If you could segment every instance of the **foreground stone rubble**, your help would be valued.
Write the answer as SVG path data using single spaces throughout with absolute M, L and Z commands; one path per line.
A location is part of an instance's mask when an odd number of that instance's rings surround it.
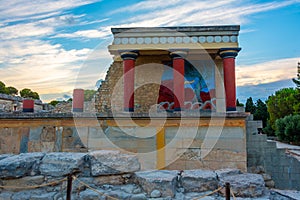
M 108 151 L 105 150 L 86 153 L 29 153 L 17 155 L 0 155 L 0 185 L 7 188 L 0 189 L 0 200 L 23 200 L 27 199 L 34 200 L 63 200 L 66 196 L 66 181 L 49 186 L 45 186 L 40 188 L 30 187 L 41 185 L 58 181 L 64 178 L 69 174 L 73 174 L 78 178 L 73 181 L 72 200 L 82 199 L 87 200 L 110 199 L 108 195 L 117 199 L 133 200 L 154 199 L 160 200 L 175 199 L 182 200 L 196 199 L 217 189 L 224 186 L 225 182 L 230 182 L 232 190 L 237 199 L 266 199 L 277 200 L 300 199 L 300 192 L 296 191 L 269 190 L 265 185 L 263 177 L 258 174 L 243 173 L 236 169 L 224 169 L 215 171 L 199 170 L 187 170 L 183 171 L 169 170 L 140 171 L 140 164 L 136 156 L 122 153 L 118 151 Z M 224 199 L 224 189 L 202 199 L 210 200 L 217 199 Z M 98 193 L 87 187 L 89 186 L 97 190 Z M 83 186 L 82 182 L 88 184 Z

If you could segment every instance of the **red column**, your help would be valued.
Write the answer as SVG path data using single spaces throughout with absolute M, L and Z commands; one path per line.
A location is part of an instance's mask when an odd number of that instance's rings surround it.
M 226 111 L 236 111 L 236 87 L 235 68 L 235 58 L 238 54 L 238 52 L 242 49 L 238 48 L 221 48 L 219 52 L 219 54 L 223 60 L 224 80 L 226 107 Z
M 84 90 L 82 89 L 74 89 L 73 92 L 73 102 L 72 100 L 73 107 L 72 105 L 73 109 L 73 112 L 83 112 L 84 106 Z
M 186 56 L 186 52 L 185 52 L 178 51 L 170 53 L 173 60 L 173 73 L 174 78 L 173 82 L 174 102 L 174 111 L 179 111 L 183 110 L 184 106 L 185 93 L 184 90 L 184 72 L 185 74 L 184 68 L 185 62 L 184 57 Z
M 129 112 L 134 112 L 134 78 L 135 72 L 134 74 L 135 61 L 138 55 L 138 53 L 136 52 L 125 52 L 121 54 L 121 58 L 123 59 L 123 69 L 124 89 L 124 96 L 123 100 L 124 106 L 124 111 Z
M 34 100 L 30 99 L 24 99 L 23 102 L 23 112 L 34 112 Z

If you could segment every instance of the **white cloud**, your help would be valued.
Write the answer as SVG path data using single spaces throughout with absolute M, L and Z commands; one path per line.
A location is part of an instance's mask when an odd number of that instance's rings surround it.
M 92 3 L 102 1 L 100 0 L 50 0 L 52 1 L 46 0 L 37 0 L 33 1 L 23 0 L 1 0 L 0 9 L 0 20 L 4 23 L 12 22 L 22 20 L 42 19 L 47 16 L 53 16 L 59 14 L 57 13 L 62 13 L 66 10 L 80 6 L 85 5 Z
M 287 79 L 291 79 L 295 77 L 296 77 L 297 64 L 300 59 L 300 57 L 296 57 L 298 58 L 291 58 L 276 60 L 245 66 L 239 66 L 236 68 L 237 80 L 237 86 L 255 85 L 269 83 Z
M 111 56 L 106 48 L 107 43 L 100 46 L 93 50 L 87 48 L 76 50 L 77 49 L 67 50 L 63 49 L 60 44 L 53 45 L 47 42 L 39 40 L 28 41 L 18 40 L 9 40 L 2 43 L 4 48 L 0 48 L 0 60 L 4 60 L 6 67 L 4 68 L 0 68 L 1 80 L 5 82 L 7 85 L 11 85 L 19 89 L 19 90 L 28 87 L 41 94 L 54 93 L 58 93 L 68 91 L 72 91 L 73 87 L 94 88 L 96 81 L 101 78 L 105 78 L 106 71 L 111 61 Z
M 2 28 L 0 28 L 0 37 L 2 40 L 6 40 L 11 39 L 23 37 L 43 36 L 53 33 L 54 30 L 53 27 L 39 26 L 33 23 L 29 23 L 27 24 L 19 24 L 8 26 L 6 26 Z
M 107 27 L 104 29 L 97 30 L 95 29 L 87 30 L 77 31 L 73 33 L 64 33 L 55 35 L 54 38 L 87 38 L 98 38 L 98 39 L 102 38 L 107 37 L 111 34 L 110 30 L 106 30 L 110 28 L 108 27 Z
M 151 10 L 162 9 L 167 7 L 171 7 L 177 4 L 183 2 L 180 0 L 170 0 L 162 2 L 161 0 L 147 0 L 135 4 L 133 5 L 128 6 L 109 12 L 110 15 L 117 13 L 127 12 L 131 12 L 142 11 Z
M 29 87 L 41 93 L 63 91 L 68 88 L 71 89 L 74 84 L 78 70 L 79 70 L 82 63 L 87 57 L 90 49 L 70 50 L 69 51 L 62 49 L 60 45 L 52 45 L 44 41 L 34 40 L 36 41 L 19 42 L 13 41 L 4 43 L 6 48 L 0 50 L 0 58 L 4 59 L 7 67 L 3 68 L 0 68 L 1 80 L 20 89 L 25 87 Z
M 46 37 L 52 34 L 56 34 L 56 28 L 68 25 L 80 24 L 80 19 L 86 15 L 79 15 L 65 14 L 65 11 L 69 9 L 88 4 L 101 1 L 102 0 L 52 0 L 54 1 L 42 0 L 31 1 L 23 0 L 16 0 L 12 1 L 8 0 L 1 0 L 0 9 L 0 19 L 1 23 L 0 28 L 0 39 L 4 40 L 9 39 L 19 38 L 26 37 Z
M 81 25 L 88 25 L 100 23 L 104 22 L 109 20 L 109 18 L 105 18 L 103 19 L 91 21 L 84 21 L 79 24 Z
M 163 2 L 154 0 L 156 1 L 144 1 L 132 6 L 131 5 L 115 11 L 116 12 L 133 13 L 140 9 L 145 10 L 145 12 L 136 15 L 121 22 L 120 25 L 123 26 L 139 27 L 144 26 L 167 26 L 190 25 L 235 24 L 242 24 L 246 23 L 248 19 L 248 15 L 275 9 L 295 3 L 293 0 L 281 2 L 277 2 L 256 4 L 248 2 L 236 0 L 219 0 L 215 1 L 207 0 L 202 1 L 194 0 L 188 1 L 182 0 L 178 0 Z

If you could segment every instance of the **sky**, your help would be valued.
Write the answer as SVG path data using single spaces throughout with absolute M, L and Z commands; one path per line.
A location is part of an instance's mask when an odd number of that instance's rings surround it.
M 237 96 L 241 102 L 245 102 L 250 95 L 254 100 L 261 99 L 265 100 L 278 89 L 285 87 L 295 87 L 291 79 L 297 76 L 297 63 L 300 59 L 300 0 L 283 0 L 279 1 L 263 0 L 170 0 L 166 1 L 162 0 L 68 0 L 0 0 L 0 80 L 8 86 L 13 86 L 20 90 L 24 88 L 30 88 L 39 93 L 42 100 L 46 102 L 55 99 L 62 100 L 70 97 L 74 88 L 94 89 L 97 80 L 103 79 L 113 59 L 106 49 L 112 40 L 111 27 L 143 27 L 225 25 L 240 25 L 239 45 L 242 49 L 236 60 Z

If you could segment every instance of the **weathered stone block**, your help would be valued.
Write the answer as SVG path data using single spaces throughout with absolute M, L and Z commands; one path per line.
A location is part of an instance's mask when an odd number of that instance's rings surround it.
M 7 158 L 0 160 L 0 178 L 17 178 L 22 177 L 26 175 L 30 175 L 39 173 L 37 169 L 39 164 L 44 156 L 44 153 L 23 153 L 25 154 L 21 154 L 7 157 Z
M 137 157 L 135 155 L 125 154 L 118 151 L 101 150 L 99 151 L 94 151 L 89 154 L 91 161 L 91 175 L 94 176 L 106 175 L 121 174 L 135 172 L 139 170 L 140 168 L 140 164 Z
M 135 194 L 137 195 L 133 195 L 130 199 L 131 200 L 147 200 L 147 198 L 145 194 Z
M 152 191 L 157 190 L 161 191 L 161 197 L 165 197 L 169 196 L 174 197 L 176 191 L 175 190 L 176 188 L 178 171 L 175 171 L 162 170 L 158 171 L 146 171 L 136 172 L 135 175 L 135 182 L 140 185 L 147 194 L 150 195 Z
M 83 171 L 84 165 L 85 167 L 85 162 L 87 162 L 87 154 L 83 153 L 48 153 L 44 157 L 40 166 L 40 171 L 42 175 L 53 176 L 53 177 L 64 176 L 68 174 L 72 173 L 76 171 Z
M 20 187 L 24 187 L 40 185 L 44 182 L 44 176 L 27 176 L 22 178 L 16 179 L 5 179 L 1 180 L 3 186 L 8 186 L 12 187 L 15 186 Z M 23 189 L 21 189 L 12 189 L 10 190 L 19 191 Z
M 45 191 L 39 189 L 35 189 L 33 190 L 26 190 L 18 192 L 13 193 L 11 200 L 24 200 L 31 199 L 32 196 L 41 195 L 41 193 L 45 193 Z
M 218 178 L 221 179 L 219 178 L 223 178 L 227 176 L 237 175 L 243 173 L 238 169 L 232 169 L 226 168 L 228 169 L 224 169 L 216 170 L 215 173 L 216 173 Z
M 274 188 L 275 186 L 275 182 L 272 180 L 267 180 L 269 181 L 265 181 L 265 186 L 269 188 Z
M 31 200 L 53 200 L 56 193 L 54 192 L 41 193 L 43 192 L 39 193 L 41 194 L 32 195 L 30 199 Z
M 99 194 L 89 189 L 86 190 L 80 193 L 79 198 L 79 199 L 90 200 L 97 200 L 101 199 L 99 200 L 103 199 L 103 200 L 107 198 L 105 196 L 101 197 L 99 197 Z
M 2 160 L 8 157 L 13 156 L 13 154 L 1 154 L 0 156 L 0 160 Z
M 0 194 L 0 199 L 3 200 L 11 200 L 12 194 L 11 192 L 3 192 L 3 190 Z
M 98 185 L 108 184 L 113 185 L 120 185 L 125 184 L 126 180 L 126 178 L 124 178 L 124 175 L 107 175 L 109 176 L 105 176 L 93 177 L 93 184 Z
M 244 173 L 246 174 L 241 174 L 230 176 L 226 176 L 222 178 L 220 178 L 220 180 L 219 185 L 224 186 L 226 182 L 230 183 L 231 190 L 232 190 L 235 195 L 235 196 L 242 197 L 257 197 L 262 196 L 266 188 L 265 187 L 265 183 L 262 176 L 258 174 L 254 174 Z
M 218 184 L 216 173 L 212 172 L 213 171 L 199 170 L 185 170 L 182 174 L 181 178 L 181 182 L 183 189 L 184 187 L 185 192 L 201 192 L 210 190 L 214 190 L 217 188 Z

